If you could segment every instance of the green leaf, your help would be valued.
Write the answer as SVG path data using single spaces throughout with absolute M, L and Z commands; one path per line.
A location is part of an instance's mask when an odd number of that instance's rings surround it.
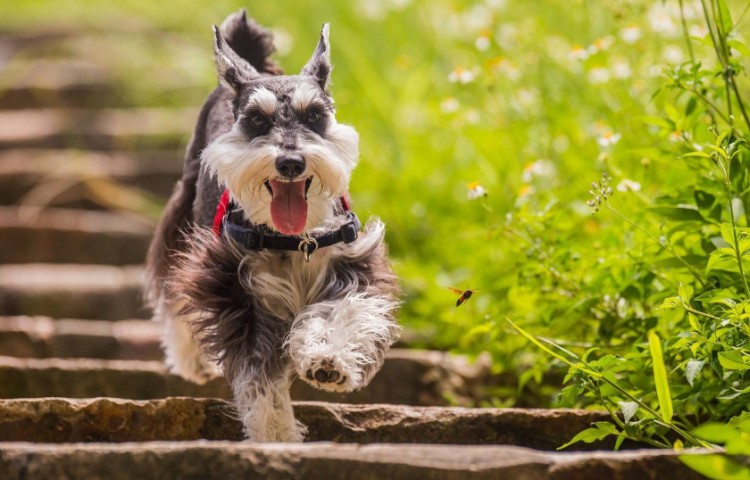
M 738 264 L 731 250 L 729 251 L 722 249 L 717 249 L 710 254 L 706 267 L 706 274 L 716 270 L 737 273 L 739 272 Z
M 656 116 L 645 115 L 636 117 L 636 119 L 648 125 L 651 125 L 659 127 L 670 132 L 675 131 L 675 125 L 672 121 Z
M 739 434 L 735 429 L 728 425 L 716 422 L 710 422 L 699 426 L 693 430 L 693 433 L 700 438 L 716 444 L 723 444 L 737 437 Z
M 693 157 L 711 158 L 711 155 L 701 151 L 692 151 L 694 152 L 689 152 L 682 155 L 678 158 Z
M 593 427 L 584 430 L 578 433 L 573 439 L 556 449 L 561 450 L 573 444 L 580 442 L 588 443 L 589 444 L 603 439 L 610 435 L 618 435 L 617 427 L 610 422 L 595 422 Z
M 718 25 L 721 26 L 721 31 L 724 35 L 726 37 L 728 33 L 733 29 L 733 23 L 731 17 L 730 11 L 726 4 L 725 0 L 717 0 L 718 11 L 718 15 L 714 15 Z
M 678 288 L 678 294 L 681 299 L 687 304 L 689 304 L 695 290 L 689 285 L 685 284 L 681 284 Z
M 718 353 L 718 360 L 722 367 L 726 370 L 741 370 L 739 371 L 750 369 L 750 365 L 747 364 L 745 360 L 742 356 L 739 351 L 726 351 Z
M 685 305 L 680 297 L 669 297 L 665 298 L 661 305 L 657 308 L 661 309 L 681 308 Z
M 673 220 L 686 221 L 697 221 L 702 222 L 705 220 L 697 208 L 692 206 L 678 206 L 674 207 L 666 206 L 657 206 L 649 208 L 649 211 L 662 217 Z
M 722 237 L 729 245 L 733 247 L 735 246 L 735 242 L 733 228 L 731 223 L 726 222 L 721 224 L 720 228 Z
M 665 422 L 670 423 L 673 415 L 673 409 L 669 384 L 668 381 L 666 368 L 664 364 L 660 338 L 653 330 L 648 333 L 650 351 L 652 359 L 653 365 L 654 380 L 661 414 L 662 418 Z
M 678 456 L 679 460 L 692 469 L 708 478 L 719 480 L 750 480 L 750 470 L 741 463 L 733 459 L 722 454 L 691 454 Z

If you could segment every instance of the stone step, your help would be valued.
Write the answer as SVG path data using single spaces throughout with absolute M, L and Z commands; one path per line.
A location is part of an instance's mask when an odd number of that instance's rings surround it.
M 3 68 L 0 77 L 0 109 L 73 108 L 121 108 L 141 105 L 160 106 L 193 105 L 208 93 L 211 87 L 173 74 L 175 65 L 155 78 L 134 85 L 130 74 L 123 75 L 117 63 L 104 58 L 98 58 L 99 64 L 74 58 L 35 57 L 26 59 L 18 58 L 11 61 Z
M 74 33 L 71 28 L 57 25 L 51 26 L 45 28 L 29 30 L 31 29 L 19 30 L 15 29 L 7 30 L 3 27 L 0 31 L 0 67 L 4 67 L 4 64 L 15 56 L 21 50 L 35 47 L 40 45 L 54 43 L 67 38 L 71 37 Z
M 147 318 L 148 313 L 143 306 L 141 291 L 141 268 L 133 266 L 120 267 L 104 265 L 28 264 L 0 265 L 0 316 L 17 315 L 33 315 L 50 316 L 56 318 L 93 318 L 107 320 Z
M 150 320 L 109 320 L 55 319 L 47 317 L 8 316 L 0 318 L 0 355 L 27 358 L 95 358 L 113 360 L 155 360 L 164 358 L 160 343 L 161 326 Z M 402 339 L 395 345 L 400 348 L 407 348 L 414 344 L 411 340 L 412 336 L 408 330 L 402 333 Z
M 62 69 L 57 67 L 60 63 L 41 60 L 18 65 L 14 62 L 3 70 L 0 80 L 0 109 L 55 108 L 102 107 L 114 93 L 109 76 L 104 69 L 92 65 L 88 68 L 72 65 Z
M 0 207 L 0 263 L 65 263 L 118 265 L 139 264 L 143 262 L 154 227 L 152 222 L 129 214 L 109 212 L 50 208 L 41 210 L 30 208 Z
M 565 409 L 469 408 L 453 407 L 422 407 L 374 404 L 360 405 L 319 402 L 294 402 L 295 417 L 308 427 L 307 441 L 333 441 L 343 443 L 398 443 L 507 444 L 543 450 L 554 450 L 594 422 L 610 420 L 608 412 Z M 80 399 L 59 398 L 0 400 L 0 441 L 25 441 L 50 443 L 73 442 L 124 442 L 210 440 L 243 440 L 242 427 L 230 403 L 223 400 L 175 397 L 166 399 L 137 401 L 110 398 Z M 572 449 L 591 450 L 612 447 L 613 441 L 600 441 L 593 444 L 575 444 Z
M 205 385 L 195 385 L 167 372 L 162 361 L 42 358 L 41 359 L 17 358 L 2 356 L 0 360 L 0 398 L 33 398 L 55 396 L 81 398 L 104 396 L 134 399 L 146 399 L 185 395 L 229 398 L 229 392 L 223 380 L 215 379 Z M 441 352 L 422 350 L 392 349 L 382 369 L 367 388 L 346 394 L 322 392 L 297 379 L 292 385 L 292 397 L 298 400 L 315 401 L 329 401 L 361 404 L 368 403 L 385 403 L 424 406 L 456 405 L 473 406 L 486 399 L 488 387 L 500 385 L 515 388 L 517 381 L 512 375 L 492 375 L 487 361 L 470 362 L 466 357 Z M 520 407 L 543 402 L 530 395 L 523 395 L 530 398 Z
M 10 357 L 0 357 L 0 398 L 76 397 L 80 398 L 101 396 L 134 399 L 147 399 L 174 396 L 209 397 L 229 398 L 229 390 L 225 380 L 218 378 L 203 385 L 198 385 L 167 373 L 162 361 L 68 359 L 21 359 Z
M 192 108 L 156 109 L 36 109 L 0 111 L 0 151 L 15 148 L 73 148 L 95 150 L 128 150 L 169 149 L 180 150 L 186 144 L 197 117 L 197 109 Z
M 104 321 L 65 319 L 54 319 L 46 317 L 20 317 L 0 317 L 0 355 L 24 358 L 93 358 L 113 360 L 161 360 L 163 356 L 159 338 L 162 326 L 149 320 L 132 320 Z
M 20 149 L 0 152 L 0 204 L 17 204 L 27 196 L 41 197 L 45 205 L 64 206 L 110 207 L 96 193 L 94 182 L 109 181 L 125 187 L 136 187 L 141 191 L 167 199 L 182 171 L 182 154 L 174 152 L 140 152 L 136 155 L 125 152 L 91 152 L 75 150 Z
M 8 443 L 0 444 L 0 478 L 76 478 L 116 480 L 137 478 L 162 479 L 189 478 L 211 479 L 260 478 L 272 480 L 310 478 L 361 480 L 387 479 L 466 480 L 484 479 L 529 480 L 623 480 L 668 479 L 695 480 L 704 478 L 681 463 L 677 451 L 641 450 L 622 452 L 542 452 L 516 446 L 486 446 L 376 444 L 370 445 L 323 443 L 301 444 L 260 444 L 219 441 L 193 441 L 189 442 L 156 442 L 113 444 L 46 444 Z M 707 455 L 707 451 L 693 451 L 680 455 Z

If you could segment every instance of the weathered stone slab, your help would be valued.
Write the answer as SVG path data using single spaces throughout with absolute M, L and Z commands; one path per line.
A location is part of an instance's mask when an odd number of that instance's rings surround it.
M 172 109 L 36 109 L 0 111 L 0 150 L 15 148 L 82 148 L 94 150 L 127 150 L 165 148 L 181 149 L 187 142 L 198 111 L 193 108 L 176 108 Z
M 27 72 L 16 68 L 11 71 L 5 70 L 0 85 L 0 109 L 54 108 L 89 107 L 102 107 L 108 98 L 112 98 L 114 92 L 104 73 L 100 71 L 100 76 L 96 77 L 79 76 L 75 77 L 64 71 L 52 71 L 46 68 L 38 68 L 29 64 Z
M 0 317 L 0 355 L 27 358 L 94 358 L 114 360 L 161 360 L 163 356 L 159 336 L 162 327 L 155 322 L 143 320 L 98 321 L 90 320 L 62 319 L 58 320 L 45 317 Z
M 44 209 L 37 211 L 28 209 L 9 207 L 0 207 L 0 263 L 65 263 L 118 265 L 139 264 L 143 262 L 154 227 L 148 222 L 125 214 L 109 212 L 61 209 Z
M 27 359 L 0 357 L 0 398 L 30 398 L 56 396 L 80 398 L 106 396 L 134 399 L 162 398 L 168 396 L 193 395 L 186 391 L 191 391 L 202 397 L 228 397 L 228 391 L 216 390 L 216 385 L 223 384 L 222 380 L 211 381 L 207 386 L 195 385 L 167 373 L 162 362 L 79 359 Z M 313 388 L 300 380 L 294 382 L 291 393 L 293 399 L 357 403 L 382 403 L 429 406 L 457 404 L 469 406 L 477 404 L 487 394 L 481 386 L 492 380 L 482 366 L 472 365 L 463 357 L 439 352 L 393 349 L 382 369 L 365 389 L 345 394 L 325 392 Z
M 366 389 L 344 394 L 323 392 L 301 381 L 296 381 L 292 387 L 292 398 L 313 401 L 328 401 L 350 403 L 390 403 L 410 405 L 444 405 L 455 404 L 471 406 L 486 396 L 485 386 L 491 382 L 506 381 L 515 381 L 515 379 L 493 378 L 489 370 L 489 364 L 481 361 L 472 363 L 465 357 L 444 352 L 422 350 L 392 349 L 384 366 Z
M 319 402 L 295 402 L 295 416 L 308 427 L 307 441 L 332 441 L 343 443 L 507 444 L 545 450 L 554 450 L 594 422 L 608 420 L 607 412 L 566 409 L 477 409 L 453 407 L 417 407 L 398 405 L 360 405 Z M 216 399 L 170 398 L 162 400 L 134 401 L 110 398 L 82 399 L 45 398 L 37 399 L 0 400 L 0 441 L 67 442 L 136 442 L 161 440 L 180 441 L 199 439 L 216 440 L 242 440 L 242 427 L 229 403 Z M 605 441 L 592 444 L 576 444 L 571 450 L 589 450 L 612 447 L 612 442 Z
M 39 315 L 60 318 L 95 318 L 109 320 L 143 318 L 147 316 L 141 296 L 141 269 L 137 267 L 119 267 L 98 265 L 17 264 L 19 265 L 0 265 L 0 315 Z
M 634 480 L 672 478 L 691 480 L 703 478 L 680 463 L 674 451 L 641 451 L 624 453 L 551 453 L 510 446 L 401 445 L 397 444 L 353 445 L 322 443 L 297 445 L 291 444 L 265 444 L 195 441 L 181 443 L 153 442 L 138 444 L 92 444 L 44 445 L 21 443 L 0 444 L 0 478 L 104 479 L 109 480 L 138 478 L 161 479 L 193 478 L 226 480 L 231 478 L 286 479 L 314 478 L 358 480 L 404 479 L 449 480 L 499 479 L 510 480 Z M 706 452 L 694 452 L 690 455 L 702 455 Z
M 215 379 L 204 385 L 198 385 L 168 373 L 163 363 L 158 361 L 67 359 L 19 359 L 11 357 L 0 357 L 0 398 L 75 397 L 94 397 L 101 396 L 131 399 L 147 399 L 177 396 L 212 397 L 228 398 L 230 394 L 227 384 L 222 378 Z
M 123 152 L 89 152 L 70 149 L 66 150 L 25 149 L 19 150 L 0 151 L 0 204 L 16 204 L 35 188 L 55 188 L 54 198 L 45 198 L 48 203 L 55 206 L 95 206 L 102 204 L 95 198 L 91 197 L 89 182 L 102 180 L 111 181 L 126 187 L 136 187 L 148 193 L 166 198 L 171 192 L 182 171 L 182 154 L 175 152 L 140 152 L 136 155 Z

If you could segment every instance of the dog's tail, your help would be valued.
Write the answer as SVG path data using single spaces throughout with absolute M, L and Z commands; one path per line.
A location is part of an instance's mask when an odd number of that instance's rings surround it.
M 244 8 L 226 17 L 219 30 L 229 46 L 241 57 L 253 66 L 258 72 L 274 75 L 279 75 L 283 73 L 279 65 L 269 57 L 275 52 L 272 33 L 259 25 L 251 19 L 247 19 L 246 11 Z

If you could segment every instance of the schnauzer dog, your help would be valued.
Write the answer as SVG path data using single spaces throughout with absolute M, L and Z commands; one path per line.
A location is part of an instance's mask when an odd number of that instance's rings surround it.
M 146 294 L 158 320 L 165 324 L 163 346 L 170 371 L 200 383 L 221 372 L 228 380 L 248 439 L 255 441 L 302 441 L 306 428 L 294 418 L 289 389 L 295 375 L 323 391 L 346 392 L 365 387 L 383 364 L 386 352 L 401 332 L 393 317 L 398 304 L 397 282 L 386 260 L 383 222 L 371 218 L 363 228 L 349 207 L 347 193 L 350 176 L 358 160 L 358 135 L 352 127 L 337 123 L 330 89 L 331 69 L 328 24 L 324 25 L 315 52 L 298 75 L 285 75 L 270 57 L 274 50 L 271 33 L 251 21 L 242 10 L 228 17 L 220 28 L 214 27 L 216 61 L 220 83 L 202 107 L 186 156 L 184 172 L 169 201 L 148 253 Z

